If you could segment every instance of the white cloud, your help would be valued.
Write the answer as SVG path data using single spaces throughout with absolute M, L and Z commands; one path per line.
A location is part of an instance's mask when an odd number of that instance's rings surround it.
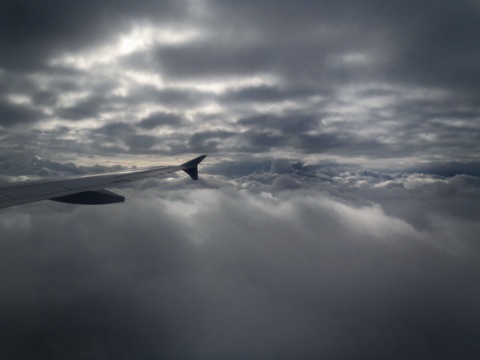
M 184 44 L 199 38 L 201 36 L 200 30 L 186 27 L 182 28 L 178 27 L 164 28 L 148 24 L 138 24 L 134 26 L 126 33 L 120 35 L 110 43 L 99 45 L 90 50 L 84 51 L 77 53 L 67 53 L 50 60 L 49 64 L 52 66 L 60 65 L 77 68 L 83 70 L 91 70 L 94 66 L 105 65 L 112 65 L 117 63 L 119 59 L 134 52 L 145 51 L 155 46 Z

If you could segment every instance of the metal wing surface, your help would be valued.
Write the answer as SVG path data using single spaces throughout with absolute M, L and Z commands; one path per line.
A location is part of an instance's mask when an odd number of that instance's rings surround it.
M 171 173 L 179 171 L 185 171 L 194 180 L 198 180 L 198 165 L 207 155 L 203 155 L 177 166 L 161 166 L 144 169 L 123 171 L 108 173 L 97 175 L 91 175 L 64 177 L 32 181 L 19 182 L 15 183 L 0 184 L 0 208 L 3 208 L 48 199 L 65 203 L 80 204 L 88 204 L 92 205 L 116 203 L 124 201 L 124 197 L 104 189 L 116 185 L 123 184 L 142 179 Z

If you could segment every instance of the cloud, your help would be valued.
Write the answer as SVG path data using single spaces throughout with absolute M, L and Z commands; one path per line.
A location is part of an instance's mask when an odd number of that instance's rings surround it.
M 201 167 L 202 179 L 193 183 L 184 173 L 165 179 L 153 179 L 116 190 L 127 198 L 126 204 L 91 208 L 44 202 L 2 210 L 0 218 L 0 294 L 0 331 L 4 343 L 0 350 L 4 358 L 32 357 L 59 358 L 69 357 L 176 358 L 468 358 L 480 353 L 476 340 L 479 333 L 478 296 L 479 150 L 479 7 L 472 1 L 381 2 L 376 0 L 352 1 L 149 1 L 75 4 L 57 0 L 45 4 L 5 2 L 0 17 L 0 168 L 2 181 L 102 172 L 126 166 L 182 162 L 203 152 L 210 155 Z
M 4 126 L 23 125 L 14 132 L 6 128 L 2 145 L 7 152 L 21 137 L 30 139 L 24 146 L 28 156 L 39 143 L 48 157 L 56 153 L 55 142 L 42 141 L 42 135 L 61 125 L 70 129 L 61 141 L 70 158 L 92 156 L 92 149 L 107 154 L 125 151 L 137 154 L 186 154 L 200 147 L 194 144 L 198 133 L 229 132 L 237 135 L 220 144 L 214 139 L 199 148 L 239 157 L 260 153 L 264 156 L 277 157 L 289 152 L 293 158 L 303 155 L 326 155 L 338 161 L 346 161 L 353 156 L 364 165 L 403 168 L 440 162 L 468 163 L 477 149 L 477 117 L 476 53 L 472 41 L 476 35 L 478 8 L 466 1 L 453 7 L 442 1 L 430 12 L 428 4 L 386 4 L 371 0 L 360 4 L 348 1 L 315 3 L 307 1 L 272 4 L 246 1 L 242 3 L 206 1 L 194 4 L 189 2 L 141 2 L 133 8 L 125 2 L 112 9 L 110 5 L 66 6 L 59 0 L 46 7 L 7 5 L 3 14 L 10 19 L 3 23 L 3 51 L 0 94 L 5 114 Z M 156 138 L 132 138 L 129 145 L 103 145 L 100 137 L 85 140 L 85 135 L 109 122 L 128 122 L 144 130 L 137 136 L 152 136 Z M 173 114 L 183 121 L 175 123 L 176 135 L 158 129 L 159 121 L 147 120 L 160 114 Z M 50 14 L 60 7 L 65 19 L 50 25 Z M 12 103 L 7 99 L 18 99 L 21 103 Z
M 319 178 L 296 172 L 295 165 L 279 159 L 272 164 L 272 172 L 260 172 L 232 181 L 220 176 L 204 175 L 198 184 L 184 178 L 156 180 L 142 191 L 126 188 L 116 190 L 127 196 L 127 204 L 104 207 L 81 207 L 45 202 L 4 210 L 0 223 L 2 228 L 1 265 L 9 271 L 9 282 L 2 282 L 2 293 L 10 295 L 1 299 L 3 320 L 0 330 L 7 341 L 1 351 L 6 357 L 27 356 L 33 351 L 50 358 L 73 352 L 80 356 L 96 354 L 120 357 L 179 357 L 198 358 L 243 357 L 307 358 L 332 356 L 340 358 L 436 356 L 440 358 L 465 358 L 480 351 L 474 340 L 480 331 L 476 307 L 479 295 L 473 290 L 478 269 L 477 258 L 478 209 L 457 213 L 454 203 L 477 207 L 479 190 L 477 178 L 466 177 L 446 178 L 416 175 L 383 175 L 375 173 L 335 173 L 329 185 Z M 420 229 L 404 210 L 417 211 L 429 225 Z M 393 180 L 403 187 L 390 187 L 383 185 Z M 352 181 L 356 186 L 345 186 L 344 180 Z
M 95 174 L 115 171 L 123 169 L 123 167 L 116 165 L 112 166 L 98 165 L 98 164 L 91 166 L 79 166 L 71 162 L 67 163 L 61 163 L 43 159 L 37 156 L 13 160 L 7 157 L 0 158 L 0 170 L 5 179 L 5 182 L 11 182 L 32 179 L 65 176 Z
M 1 119 L 0 126 L 5 127 L 9 127 L 21 124 L 26 124 L 38 121 L 44 117 L 44 115 L 24 105 L 9 101 L 0 101 L 0 117 Z
M 159 127 L 178 127 L 182 123 L 182 119 L 177 115 L 169 113 L 164 113 L 161 112 L 152 114 L 146 118 L 142 119 L 139 124 L 140 127 L 147 129 L 153 129 Z
M 118 30 L 124 28 L 134 19 L 143 19 L 148 20 L 154 13 L 156 19 L 165 19 L 169 16 L 182 14 L 182 8 L 178 2 L 164 1 L 157 3 L 145 1 L 133 6 L 129 2 L 122 1 L 115 4 L 84 4 L 80 6 L 58 0 L 40 6 L 34 2 L 21 4 L 11 3 L 5 3 L 1 18 L 2 48 L 3 57 L 1 61 L 2 67 L 11 68 L 17 70 L 29 70 L 45 66 L 48 58 L 59 51 L 74 50 L 87 47 L 92 44 L 107 40 Z M 62 12 L 62 19 L 58 18 L 57 13 Z
M 102 105 L 106 100 L 98 96 L 84 99 L 72 106 L 60 109 L 58 116 L 65 119 L 78 120 L 88 118 L 93 118 L 97 117 L 100 113 Z
M 227 131 L 207 131 L 195 133 L 191 135 L 188 145 L 192 152 L 203 153 L 213 153 L 218 151 L 218 149 L 225 141 L 234 136 L 234 133 Z
M 232 104 L 239 103 L 253 102 L 266 103 L 275 103 L 283 101 L 290 100 L 304 96 L 309 96 L 317 92 L 312 89 L 300 89 L 289 88 L 288 91 L 277 86 L 260 85 L 258 86 L 248 86 L 237 89 L 232 89 L 226 92 L 222 100 L 230 101 Z

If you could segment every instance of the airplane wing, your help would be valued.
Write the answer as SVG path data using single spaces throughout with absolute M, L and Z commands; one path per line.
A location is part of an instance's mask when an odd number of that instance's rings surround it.
M 198 165 L 207 155 L 203 155 L 177 166 L 161 166 L 144 169 L 122 171 L 96 175 L 90 175 L 63 177 L 33 181 L 27 181 L 14 183 L 0 184 L 0 208 L 8 207 L 47 199 L 66 203 L 77 204 L 87 204 L 92 205 L 124 202 L 124 197 L 104 189 L 105 188 L 137 180 L 175 172 L 183 170 L 194 180 L 198 180 Z

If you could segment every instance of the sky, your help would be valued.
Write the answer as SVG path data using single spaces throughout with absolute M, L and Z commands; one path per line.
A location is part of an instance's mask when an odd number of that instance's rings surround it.
M 204 153 L 209 156 L 200 166 L 200 180 L 196 183 L 183 174 L 138 182 L 113 190 L 126 197 L 126 203 L 106 206 L 76 206 L 45 201 L 0 210 L 0 356 L 4 358 L 73 359 L 363 359 L 367 358 L 414 359 L 470 359 L 480 356 L 480 280 L 480 159 L 480 3 L 476 1 L 280 0 L 232 1 L 208 0 L 75 2 L 59 0 L 45 2 L 0 0 L 0 182 L 97 173 L 139 166 L 179 164 Z

